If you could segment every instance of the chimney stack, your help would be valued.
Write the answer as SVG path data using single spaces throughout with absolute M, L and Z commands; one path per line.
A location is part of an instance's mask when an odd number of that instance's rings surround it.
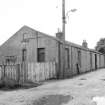
M 83 40 L 82 46 L 85 48 L 88 48 L 88 44 L 87 44 L 86 40 Z
M 63 41 L 63 37 L 64 39 L 63 34 L 60 30 L 59 28 L 58 31 L 56 34 L 56 38 L 57 38 Z

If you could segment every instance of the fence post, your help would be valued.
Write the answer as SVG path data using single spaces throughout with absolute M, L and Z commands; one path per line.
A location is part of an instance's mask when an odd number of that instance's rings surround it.
M 4 78 L 5 80 L 6 69 L 5 70 L 6 66 L 5 64 L 4 67 Z
M 25 81 L 25 62 L 22 62 L 22 73 L 21 71 L 22 75 L 22 83 L 26 82 Z
M 18 84 L 20 80 L 20 64 L 17 64 L 16 67 L 17 79 Z
M 23 63 L 20 63 L 20 71 L 19 80 L 19 84 L 22 84 L 23 82 Z
M 23 81 L 22 79 L 23 82 L 27 82 L 27 74 L 28 70 L 26 69 L 28 69 L 27 64 L 27 62 L 22 62 L 22 77 Z
M 2 72 L 1 77 L 2 81 L 4 78 L 4 65 L 2 65 L 1 68 L 1 74 Z

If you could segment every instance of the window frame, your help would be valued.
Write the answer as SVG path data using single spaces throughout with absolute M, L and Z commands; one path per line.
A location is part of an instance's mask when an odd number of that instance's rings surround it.
M 45 52 L 46 52 L 45 48 L 37 48 L 37 62 L 41 63 L 39 62 L 45 62 L 46 55 Z

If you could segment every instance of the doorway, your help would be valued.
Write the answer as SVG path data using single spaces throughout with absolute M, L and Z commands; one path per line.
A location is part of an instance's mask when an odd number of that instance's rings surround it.
M 77 64 L 76 63 L 77 73 L 80 74 L 81 62 L 81 51 L 79 49 L 78 53 Z
M 97 54 L 95 54 L 95 69 L 97 69 Z

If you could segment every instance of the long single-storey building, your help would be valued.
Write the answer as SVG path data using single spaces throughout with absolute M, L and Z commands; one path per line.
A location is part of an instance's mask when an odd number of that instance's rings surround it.
M 56 35 L 56 37 L 51 36 L 33 29 L 27 26 L 24 26 L 18 31 L 2 45 L 0 47 L 0 63 L 1 65 L 6 63 L 8 64 L 13 63 L 13 64 L 17 63 L 26 62 L 40 62 L 38 63 L 47 62 L 55 62 L 56 66 L 56 74 L 57 78 L 65 78 L 70 77 L 77 74 L 86 72 L 94 70 L 105 67 L 105 56 L 102 54 L 94 50 L 90 49 L 85 46 L 86 43 L 84 43 L 84 46 L 81 46 L 67 41 L 63 42 L 62 37 L 62 33 L 60 32 L 59 31 Z M 63 51 L 63 49 L 65 49 L 65 54 Z M 64 63 L 64 58 L 65 58 L 65 62 Z M 63 55 L 64 53 L 65 55 L 65 57 Z

